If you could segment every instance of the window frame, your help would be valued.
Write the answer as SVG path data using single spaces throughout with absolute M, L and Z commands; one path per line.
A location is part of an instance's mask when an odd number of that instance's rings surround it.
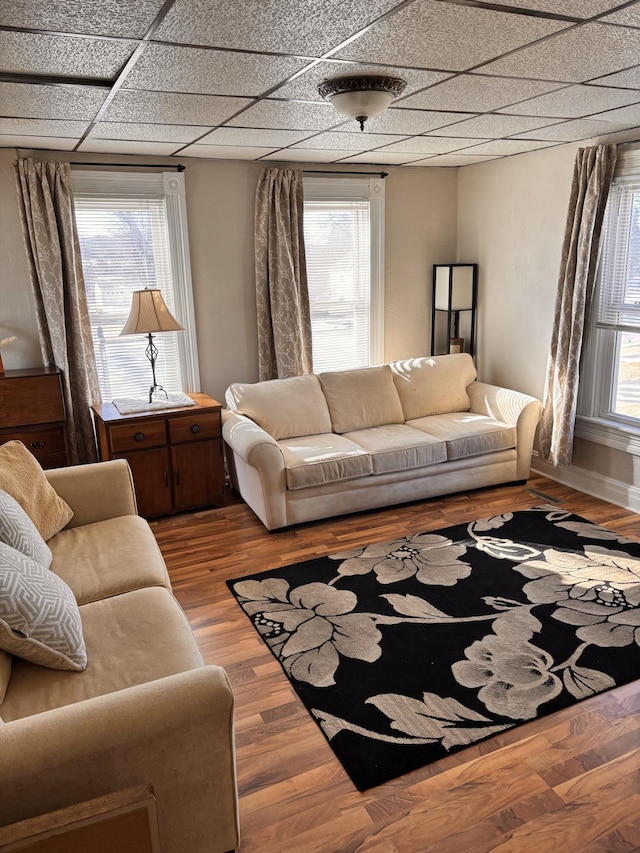
M 603 253 L 601 244 L 593 300 L 583 348 L 575 432 L 578 437 L 635 455 L 640 456 L 640 418 L 632 418 L 612 411 L 617 369 L 617 355 L 620 331 L 613 328 L 598 327 L 598 306 L 603 267 Z M 640 146 L 620 151 L 612 187 L 640 183 Z M 605 221 L 603 225 L 603 239 L 605 235 L 606 219 L 613 211 L 608 207 L 605 213 Z
M 304 193 L 304 201 L 355 201 L 369 201 L 370 234 L 370 284 L 369 351 L 369 367 L 384 363 L 384 248 L 385 226 L 385 182 L 383 177 L 365 175 L 361 177 L 349 176 L 324 176 L 320 177 L 305 175 L 303 179 Z
M 164 198 L 165 205 L 171 280 L 174 303 L 173 309 L 176 318 L 184 328 L 184 332 L 176 335 L 182 390 L 188 394 L 200 391 L 200 379 L 187 220 L 185 180 L 183 173 L 173 171 L 151 172 L 96 170 L 74 167 L 71 171 L 72 186 L 75 197 L 87 196 L 143 198 L 147 197 Z

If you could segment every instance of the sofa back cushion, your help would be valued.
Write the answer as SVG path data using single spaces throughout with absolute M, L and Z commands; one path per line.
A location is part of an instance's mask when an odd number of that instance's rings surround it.
M 469 410 L 471 403 L 467 388 L 478 376 L 471 356 L 466 353 L 448 355 L 425 357 L 393 362 L 390 366 L 397 391 L 401 401 L 405 421 L 428 416 Z
M 276 440 L 331 432 L 331 418 L 318 378 L 314 373 L 303 376 L 265 381 L 257 383 L 233 383 L 227 390 L 225 399 L 229 408 L 252 419 Z
M 328 405 L 334 432 L 339 434 L 389 424 L 404 423 L 404 418 L 401 402 L 394 384 L 393 375 L 388 364 L 379 367 L 324 373 L 320 374 L 320 380 Z

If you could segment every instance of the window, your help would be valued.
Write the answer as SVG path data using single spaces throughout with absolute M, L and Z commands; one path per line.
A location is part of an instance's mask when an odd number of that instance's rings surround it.
M 147 287 L 159 287 L 169 308 L 186 332 L 161 333 L 153 339 L 159 351 L 156 369 L 159 383 L 169 392 L 199 390 L 199 383 L 184 200 L 184 175 L 172 172 L 151 174 L 74 170 L 72 176 L 76 217 L 100 388 L 104 400 L 145 396 L 151 382 L 150 366 L 145 354 L 145 336 L 119 336 L 129 314 L 133 291 Z
M 304 231 L 312 331 L 313 363 L 315 372 L 364 367 L 382 363 L 384 179 L 364 176 L 360 178 L 304 178 Z
M 578 431 L 579 435 L 628 450 L 637 442 L 629 436 L 640 432 L 640 151 L 636 150 L 621 155 L 609 197 L 603 225 L 600 263 L 588 337 L 585 348 L 584 371 L 580 391 L 580 410 L 585 417 Z M 634 452 L 640 452 L 640 441 L 638 446 Z

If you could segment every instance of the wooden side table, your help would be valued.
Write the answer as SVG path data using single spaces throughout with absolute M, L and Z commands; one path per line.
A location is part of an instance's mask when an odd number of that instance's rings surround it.
M 126 458 L 132 470 L 140 514 L 146 518 L 175 513 L 204 506 L 222 505 L 224 497 L 224 468 L 221 429 L 221 404 L 205 394 L 190 394 L 196 406 L 122 415 L 112 403 L 94 404 L 93 412 L 101 460 Z
M 69 452 L 66 419 L 60 370 L 56 368 L 36 368 L 32 369 L 10 370 L 0 375 L 0 444 L 10 440 L 20 440 L 30 450 L 44 468 L 54 468 L 71 464 Z

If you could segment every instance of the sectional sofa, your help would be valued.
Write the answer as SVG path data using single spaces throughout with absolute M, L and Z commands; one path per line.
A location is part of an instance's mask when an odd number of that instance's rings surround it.
M 257 383 L 234 383 L 227 389 L 222 431 L 233 485 L 269 531 L 308 521 L 502 483 L 527 481 L 535 432 L 542 410 L 540 401 L 525 394 L 478 381 L 474 362 L 467 353 L 405 360 L 371 368 L 323 373 Z

